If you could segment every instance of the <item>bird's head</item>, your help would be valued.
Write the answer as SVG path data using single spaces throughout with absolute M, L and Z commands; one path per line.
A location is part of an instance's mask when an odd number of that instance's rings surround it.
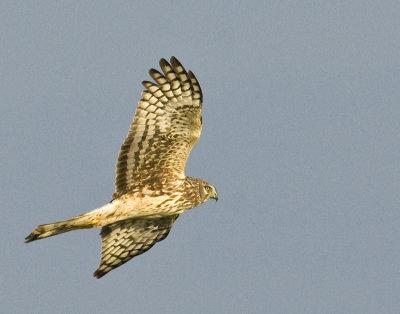
M 218 201 L 218 194 L 214 186 L 204 181 L 202 181 L 199 188 L 200 188 L 200 194 L 205 200 L 209 200 L 207 199 L 212 198 Z

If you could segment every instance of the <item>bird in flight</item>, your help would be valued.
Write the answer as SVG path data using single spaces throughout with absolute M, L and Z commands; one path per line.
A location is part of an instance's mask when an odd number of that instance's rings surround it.
M 126 139 L 121 147 L 116 166 L 115 190 L 111 202 L 97 209 L 67 220 L 38 226 L 25 240 L 29 242 L 74 230 L 96 227 L 101 228 L 102 248 L 100 265 L 92 276 L 99 278 L 133 258 L 147 251 L 156 243 L 166 238 L 173 224 L 180 214 L 205 202 L 211 198 L 218 200 L 218 195 L 215 187 L 201 179 L 185 176 L 185 167 L 189 154 L 200 136 L 202 127 L 202 92 L 198 81 L 191 71 L 187 72 L 175 57 L 171 57 L 170 63 L 164 59 L 159 60 L 162 73 L 154 69 L 150 69 L 149 73 L 154 82 L 143 81 L 144 90 Z

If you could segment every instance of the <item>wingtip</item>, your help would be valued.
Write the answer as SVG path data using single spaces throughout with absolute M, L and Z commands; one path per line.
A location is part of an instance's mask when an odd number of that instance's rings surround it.
M 161 58 L 159 62 L 161 68 L 162 68 L 169 65 L 168 61 L 166 59 L 162 58 Z
M 100 268 L 98 269 L 93 273 L 93 277 L 96 277 L 94 278 L 99 279 L 106 275 L 109 271 L 107 271 L 101 270 Z
M 174 70 L 177 74 L 181 76 L 183 75 L 184 76 L 180 79 L 184 81 L 184 84 L 187 80 L 187 72 L 185 68 L 181 63 L 181 62 L 174 57 L 171 57 L 171 64 Z M 191 84 L 190 80 L 189 83 L 190 84 Z
M 148 72 L 153 78 L 153 74 L 154 75 L 158 73 L 160 72 L 156 70 L 157 69 L 152 68 L 151 69 L 150 68 Z
M 96 277 L 94 278 L 99 279 L 105 275 L 105 274 L 102 273 L 97 270 L 93 273 L 93 277 Z
M 189 78 L 193 78 L 196 79 L 194 73 L 190 70 L 189 69 L 187 73 L 189 77 Z
M 166 65 L 168 66 L 171 65 L 174 67 L 178 66 L 182 66 L 183 67 L 179 60 L 174 56 L 171 56 L 170 61 L 169 63 L 165 58 L 161 58 L 159 64 L 160 62 L 160 66 L 162 67 Z
M 182 66 L 180 62 L 175 56 L 171 56 L 170 60 L 171 64 L 171 65 L 176 66 L 180 66 L 178 65 Z

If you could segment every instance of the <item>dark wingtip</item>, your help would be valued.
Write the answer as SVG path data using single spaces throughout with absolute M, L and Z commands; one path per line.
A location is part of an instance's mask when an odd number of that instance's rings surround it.
M 164 66 L 169 66 L 169 64 L 167 60 L 163 58 L 161 58 L 159 62 L 161 68 L 166 67 Z
M 171 64 L 174 68 L 175 67 L 179 66 L 183 67 L 182 65 L 176 57 L 173 56 L 170 58 Z
M 150 81 L 145 80 L 140 83 L 147 89 L 148 87 L 148 85 L 154 85 L 154 83 Z
M 151 77 L 152 75 L 152 77 L 157 74 L 160 74 L 160 72 L 153 68 L 152 68 L 148 71 L 149 73 Z
M 106 273 L 107 275 L 107 272 L 101 271 L 98 269 L 93 273 L 93 277 L 97 278 L 98 279 L 102 278 Z

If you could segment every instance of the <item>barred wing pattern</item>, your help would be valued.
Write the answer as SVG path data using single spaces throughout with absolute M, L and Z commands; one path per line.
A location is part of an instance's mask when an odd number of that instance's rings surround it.
M 187 72 L 176 58 L 172 56 L 170 65 L 164 58 L 159 61 L 163 74 L 154 69 L 148 71 L 155 83 L 147 81 L 142 82 L 145 88 L 127 137 L 121 148 L 118 159 L 115 187 L 113 199 L 127 193 L 135 185 L 161 174 L 167 175 L 171 174 L 184 179 L 184 173 L 186 162 L 191 150 L 200 136 L 202 125 L 201 117 L 202 99 L 202 94 L 200 86 L 192 71 Z
M 197 79 L 191 71 L 187 72 L 176 58 L 172 57 L 169 64 L 164 58 L 159 61 L 162 72 L 150 68 L 149 74 L 155 82 L 143 81 L 144 90 L 128 134 L 122 146 L 117 160 L 115 188 L 111 202 L 105 205 L 71 219 L 39 226 L 26 238 L 27 242 L 78 229 L 97 227 L 101 227 L 102 249 L 100 265 L 93 275 L 99 278 L 138 255 L 147 251 L 156 243 L 166 238 L 179 214 L 203 203 L 210 198 L 219 199 L 215 188 L 205 181 L 191 177 L 185 177 L 185 168 L 190 152 L 200 136 L 202 127 L 202 92 Z
M 93 274 L 94 277 L 100 278 L 113 269 L 125 263 L 134 257 L 143 253 L 150 249 L 156 243 L 166 238 L 174 222 L 179 215 L 173 215 L 160 218 L 150 219 L 141 219 L 143 218 L 130 219 L 114 223 L 103 227 L 101 231 L 102 241 L 102 255 L 99 267 Z

